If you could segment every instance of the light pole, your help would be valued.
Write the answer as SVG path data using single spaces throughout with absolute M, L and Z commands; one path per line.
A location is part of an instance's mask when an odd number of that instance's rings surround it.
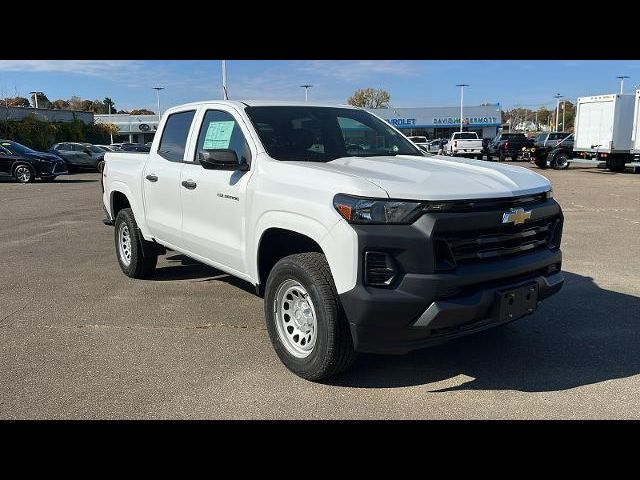
M 111 117 L 111 98 L 108 104 L 108 112 Z M 110 143 L 113 144 L 113 133 L 110 133 Z M 112 119 L 110 118 L 109 120 L 111 121 Z
M 224 100 L 228 100 L 227 81 L 226 64 L 226 60 L 222 60 L 222 80 L 223 94 L 223 98 Z
M 562 115 L 563 113 L 562 120 L 562 130 L 564 133 L 565 129 L 565 118 L 566 102 L 564 99 L 562 102 Z
M 468 87 L 470 85 L 466 84 L 457 84 L 456 86 L 461 88 L 461 93 L 460 114 L 460 132 L 464 131 L 463 130 L 463 107 L 464 91 L 464 87 Z
M 559 112 L 560 98 L 563 98 L 563 96 L 558 93 L 555 93 L 557 94 L 553 97 L 557 100 L 556 114 L 555 125 L 555 130 L 557 133 L 558 129 Z
M 159 98 L 160 91 L 164 89 L 164 87 L 152 87 L 155 91 L 156 89 L 157 97 L 157 101 L 158 119 L 158 123 L 160 123 L 161 116 L 160 107 L 160 96 Z
M 305 88 L 305 104 L 308 100 L 308 89 L 313 87 L 313 85 L 308 84 L 304 84 L 299 86 L 302 88 Z
M 37 96 L 38 94 L 42 94 L 44 92 L 35 91 L 31 91 L 33 92 L 29 92 L 34 98 L 34 105 L 37 110 L 38 108 L 38 103 Z
M 617 76 L 616 78 L 620 79 L 620 94 L 623 94 L 624 92 L 624 79 L 630 78 L 631 77 L 624 75 L 620 75 L 622 76 Z

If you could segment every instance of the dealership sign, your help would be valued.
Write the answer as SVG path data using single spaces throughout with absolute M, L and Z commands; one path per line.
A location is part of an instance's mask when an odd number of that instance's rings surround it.
M 465 124 L 474 125 L 482 125 L 495 124 L 499 123 L 498 118 L 493 116 L 481 116 L 477 117 L 465 117 L 464 122 Z M 437 117 L 433 119 L 433 125 L 460 125 L 460 117 Z
M 395 118 L 387 119 L 385 120 L 396 128 L 435 126 L 452 126 L 460 124 L 460 117 L 452 116 L 445 117 L 432 117 L 426 121 L 419 121 L 415 118 Z M 496 116 L 471 116 L 469 117 L 465 117 L 463 124 L 480 126 L 485 125 L 500 125 L 500 120 Z

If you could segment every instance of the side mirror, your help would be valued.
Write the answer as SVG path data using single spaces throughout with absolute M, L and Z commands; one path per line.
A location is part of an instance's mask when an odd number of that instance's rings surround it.
M 232 171 L 241 170 L 249 170 L 249 165 L 246 163 L 241 163 L 235 151 L 230 149 L 206 149 L 199 153 L 198 158 L 203 168 L 213 170 L 228 170 Z

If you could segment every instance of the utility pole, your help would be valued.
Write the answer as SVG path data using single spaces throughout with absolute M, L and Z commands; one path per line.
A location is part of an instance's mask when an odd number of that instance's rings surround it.
M 111 102 L 112 104 L 111 100 L 108 104 L 108 110 L 110 117 L 111 115 Z M 111 131 L 110 136 L 110 143 L 113 144 L 113 134 Z M 111 121 L 112 119 L 110 118 L 109 120 Z
M 302 84 L 304 85 L 300 85 L 300 87 L 305 89 L 305 103 L 308 102 L 308 89 L 312 87 L 313 87 L 313 85 L 307 84 Z
M 228 100 L 227 81 L 226 64 L 226 60 L 222 60 L 222 78 L 223 98 L 224 100 Z
M 562 102 L 562 130 L 564 133 L 565 129 L 565 118 L 566 102 L 564 99 Z
M 463 130 L 463 109 L 464 91 L 464 87 L 468 87 L 470 85 L 466 84 L 458 84 L 455 86 L 460 87 L 461 91 L 460 115 L 460 132 L 464 131 Z
M 153 87 L 154 90 L 156 90 L 157 96 L 157 106 L 158 114 L 157 112 L 158 118 L 158 123 L 160 123 L 161 116 L 160 107 L 160 96 L 159 98 L 160 91 L 164 89 L 164 87 Z
M 616 78 L 620 79 L 620 94 L 623 94 L 624 92 L 624 79 L 630 78 L 630 77 L 625 75 L 621 75 L 616 77 Z
M 557 94 L 553 97 L 557 100 L 556 112 L 555 125 L 555 130 L 557 133 L 558 129 L 559 112 L 560 98 L 563 98 L 563 96 L 558 93 L 555 93 Z
M 37 97 L 40 92 L 36 91 L 33 91 L 29 93 L 32 95 L 33 95 L 34 101 L 34 105 L 37 110 L 38 108 L 38 102 Z

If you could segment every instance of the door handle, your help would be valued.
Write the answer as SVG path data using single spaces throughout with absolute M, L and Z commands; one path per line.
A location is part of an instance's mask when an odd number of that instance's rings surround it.
M 151 175 L 151 174 L 146 176 L 146 179 L 152 182 L 157 182 L 158 178 L 156 175 Z
M 191 180 L 181 181 L 182 186 L 188 189 L 192 190 L 196 188 L 197 186 L 197 184 L 193 181 Z

